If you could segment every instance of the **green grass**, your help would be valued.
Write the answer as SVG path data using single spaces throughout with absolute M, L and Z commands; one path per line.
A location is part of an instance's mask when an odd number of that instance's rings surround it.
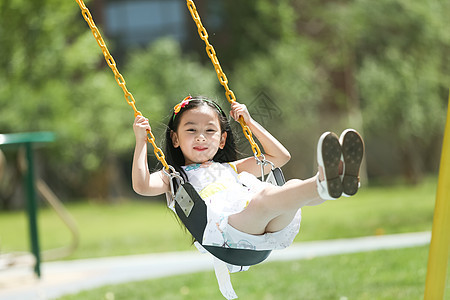
M 325 257 L 288 262 L 275 262 L 258 265 L 253 267 L 247 272 L 232 274 L 234 288 L 240 299 L 269 300 L 287 299 L 320 300 L 334 299 L 341 300 L 347 299 L 370 300 L 377 299 L 402 300 L 423 299 L 426 273 L 426 268 L 428 251 L 427 247 L 417 247 L 415 248 L 401 249 Z M 108 286 L 59 298 L 61 300 L 86 299 L 84 300 L 109 299 L 140 300 L 153 299 L 164 300 L 223 299 L 218 288 L 213 271 L 199 273 L 137 282 Z M 450 284 L 447 280 L 447 295 L 446 299 L 450 299 Z
M 416 248 L 391 250 L 316 258 L 291 262 L 279 262 L 267 263 L 252 267 L 250 271 L 232 275 L 233 285 L 240 299 L 404 299 L 423 299 L 428 247 Z M 303 208 L 302 228 L 295 241 L 305 241 L 431 230 L 435 198 L 436 178 L 429 178 L 422 184 L 414 187 L 401 185 L 386 187 L 362 188 L 357 196 L 328 202 L 318 206 Z M 189 237 L 183 231 L 171 212 L 161 202 L 127 201 L 113 205 L 97 204 L 87 201 L 66 206 L 79 224 L 81 239 L 79 247 L 70 259 L 171 251 L 192 250 Z M 78 299 L 210 299 L 223 299 L 218 289 L 213 271 L 194 274 L 109 286 L 61 298 L 61 300 Z M 23 212 L 1 212 L 0 217 L 0 252 L 28 250 L 27 222 Z M 41 208 L 39 215 L 39 231 L 43 250 L 62 246 L 70 242 L 69 232 L 51 209 Z M 447 299 L 450 299 L 450 286 L 447 279 Z
M 431 230 L 435 200 L 437 180 L 433 178 L 429 178 L 420 185 L 416 186 L 408 186 L 402 185 L 387 187 L 380 187 L 362 188 L 355 197 L 347 198 L 341 198 L 337 201 L 328 201 L 323 205 L 315 207 L 307 207 L 303 209 L 303 216 L 301 234 L 297 237 L 303 240 L 328 239 L 343 237 L 350 237 L 423 231 Z
M 66 205 L 78 225 L 80 236 L 80 243 L 75 253 L 68 258 L 70 259 L 123 255 L 142 253 L 186 250 L 190 249 L 189 239 L 177 222 L 173 214 L 160 203 L 150 202 L 129 201 L 117 204 L 110 205 L 88 202 Z M 28 225 L 24 212 L 0 213 L 0 250 L 3 252 L 28 250 Z M 72 235 L 52 209 L 42 208 L 39 212 L 38 223 L 41 246 L 43 250 L 61 247 L 70 243 Z
M 431 230 L 435 197 L 436 179 L 431 177 L 419 186 L 399 186 L 362 188 L 356 197 L 342 198 L 337 201 L 330 201 L 318 206 L 304 208 L 301 230 L 295 241 L 304 241 L 365 236 L 383 233 L 388 234 Z M 158 203 L 151 201 L 126 201 L 112 205 L 91 203 L 87 201 L 67 205 L 68 209 L 78 223 L 80 234 L 80 246 L 69 259 L 135 254 L 154 252 L 179 251 L 192 249 L 189 236 L 183 231 L 173 215 L 165 206 L 162 200 Z M 0 252 L 25 251 L 29 249 L 27 220 L 24 212 L 0 212 Z M 53 210 L 44 207 L 39 210 L 39 232 L 42 250 L 64 246 L 70 243 L 70 234 Z

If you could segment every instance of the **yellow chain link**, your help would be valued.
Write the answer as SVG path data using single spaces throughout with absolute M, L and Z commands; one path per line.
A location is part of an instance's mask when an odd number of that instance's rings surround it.
M 195 5 L 192 0 L 187 0 L 187 5 L 193 19 L 196 24 L 200 38 L 205 42 L 206 47 L 206 51 L 214 67 L 220 83 L 225 89 L 225 94 L 227 99 L 229 103 L 236 101 L 234 93 L 229 89 L 228 84 L 228 80 L 221 67 L 213 47 L 208 40 L 208 34 L 206 30 L 201 21 Z M 242 117 L 240 117 L 239 122 L 241 125 L 244 134 L 250 143 L 253 152 L 256 158 L 261 157 L 261 152 L 259 147 L 253 138 L 250 128 L 246 124 Z
M 90 12 L 83 1 L 84 0 L 76 0 L 81 10 L 82 14 L 84 18 L 88 24 L 91 30 L 93 35 L 101 49 L 107 63 L 113 72 L 117 83 L 122 89 L 124 93 L 125 98 L 128 104 L 133 108 L 135 116 L 142 115 L 142 113 L 138 111 L 135 105 L 135 100 L 132 94 L 128 91 L 124 77 L 120 74 L 118 70 L 114 59 L 109 52 L 105 43 L 100 33 L 93 20 L 92 16 Z M 169 171 L 170 168 L 165 159 L 165 156 L 161 149 L 157 146 L 155 142 L 155 138 L 153 134 L 150 130 L 147 130 L 147 139 L 149 143 L 153 146 L 155 157 L 161 162 L 165 169 L 165 170 Z
M 125 80 L 118 70 L 114 59 L 111 55 L 99 31 L 94 22 L 91 14 L 83 1 L 84 0 L 76 0 L 82 12 L 83 16 L 90 28 L 94 37 L 101 49 L 105 59 L 108 65 L 114 74 L 116 81 L 123 91 L 127 103 L 131 106 L 134 111 L 135 117 L 139 115 L 143 114 L 137 110 L 134 97 L 127 89 Z M 197 25 L 199 36 L 205 43 L 206 47 L 206 51 L 214 67 L 220 83 L 225 89 L 225 94 L 229 103 L 236 101 L 235 94 L 228 88 L 228 80 L 221 67 L 213 47 L 208 40 L 208 34 L 201 21 L 195 5 L 192 0 L 187 0 L 187 5 L 193 19 Z M 261 157 L 261 152 L 259 147 L 254 140 L 250 129 L 246 124 L 242 117 L 239 120 L 244 134 L 250 143 L 253 152 L 256 158 Z M 147 131 L 148 135 L 148 142 L 152 144 L 156 158 L 161 162 L 167 171 L 170 169 L 165 159 L 165 156 L 161 149 L 156 145 L 154 136 L 151 131 Z

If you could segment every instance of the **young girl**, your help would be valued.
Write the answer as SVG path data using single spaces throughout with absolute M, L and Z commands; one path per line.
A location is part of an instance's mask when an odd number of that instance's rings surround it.
M 276 186 L 260 181 L 256 177 L 261 175 L 261 168 L 253 156 L 237 160 L 237 151 L 232 131 L 226 115 L 217 103 L 205 98 L 197 97 L 186 97 L 183 101 L 175 106 L 166 131 L 166 161 L 172 166 L 195 188 L 207 205 L 207 223 L 202 244 L 207 245 L 264 250 L 285 248 L 290 245 L 299 231 L 302 207 L 315 205 L 338 198 L 342 195 L 350 196 L 357 192 L 359 183 L 358 176 L 364 150 L 364 144 L 359 134 L 351 129 L 344 131 L 339 139 L 334 133 L 326 132 L 320 137 L 317 150 L 318 162 L 318 174 L 306 180 L 292 179 L 282 186 Z M 147 162 L 147 132 L 150 128 L 148 120 L 141 116 L 137 116 L 133 125 L 136 138 L 132 175 L 133 187 L 138 194 L 149 196 L 159 195 L 170 191 L 169 180 L 162 170 L 150 174 Z M 251 117 L 245 105 L 232 102 L 230 116 L 237 121 L 241 116 L 263 148 L 265 158 L 277 167 L 281 167 L 289 161 L 291 155 L 285 147 Z M 266 172 L 270 172 L 270 166 L 267 166 Z

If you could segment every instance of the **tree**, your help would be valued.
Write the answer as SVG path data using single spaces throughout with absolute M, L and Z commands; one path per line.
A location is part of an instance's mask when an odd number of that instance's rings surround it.
M 61 2 L 53 0 L 27 1 L 14 0 L 0 2 L 0 48 L 2 54 L 0 58 L 0 102 L 3 108 L 0 120 L 0 131 L 5 132 L 37 131 L 42 130 L 55 132 L 58 139 L 46 153 L 45 161 L 47 171 L 53 169 L 53 177 L 63 181 L 66 187 L 71 187 L 73 191 L 83 191 L 83 187 L 89 179 L 88 174 L 100 166 L 110 145 L 116 145 L 116 135 L 111 136 L 110 132 L 116 132 L 119 127 L 125 125 L 125 119 L 121 112 L 112 109 L 119 101 L 109 101 L 115 97 L 108 85 L 110 79 L 105 71 L 97 69 L 102 54 L 97 49 L 96 43 L 91 36 L 75 2 Z
M 355 33 L 354 46 L 359 59 L 358 81 L 362 100 L 366 131 L 375 138 L 388 137 L 393 157 L 398 156 L 398 161 L 393 162 L 400 164 L 403 175 L 412 183 L 417 183 L 425 172 L 431 170 L 426 164 L 430 162 L 430 158 L 437 155 L 445 119 L 445 102 L 450 74 L 447 54 L 450 48 L 450 36 L 446 27 L 446 12 L 450 7 L 448 2 L 438 0 L 423 2 L 398 1 L 358 1 L 352 12 L 360 21 Z M 437 166 L 435 160 L 432 165 Z
M 134 139 L 132 128 L 133 114 L 103 57 L 102 53 L 83 18 L 76 2 L 51 0 L 29 1 L 0 1 L 0 103 L 2 110 L 0 121 L 0 132 L 5 133 L 27 131 L 54 131 L 58 140 L 42 152 L 43 176 L 51 180 L 54 186 L 61 186 L 59 192 L 74 197 L 86 196 L 107 197 L 123 184 L 129 190 L 131 185 L 123 177 L 130 169 L 129 165 L 122 170 L 120 160 L 128 161 L 132 154 Z M 150 117 L 155 128 L 167 113 L 168 109 L 187 93 L 203 93 L 214 90 L 213 75 L 209 81 L 204 74 L 210 74 L 195 59 L 182 57 L 179 44 L 166 39 L 143 51 L 130 49 L 128 67 L 117 65 L 127 81 L 128 89 L 132 92 L 142 113 Z M 115 50 L 105 38 L 113 57 Z
M 211 40 L 216 47 L 220 56 L 219 57 L 225 66 L 232 67 L 241 63 L 247 59 L 251 59 L 253 55 L 268 54 L 268 49 L 278 43 L 289 40 L 296 36 L 295 23 L 295 12 L 289 0 L 275 1 L 266 0 L 254 1 L 247 1 L 229 0 L 222 3 L 221 18 L 223 22 L 222 30 L 217 34 L 212 35 Z
M 327 90 L 327 82 L 322 80 L 320 69 L 316 67 L 312 58 L 314 51 L 314 45 L 305 39 L 299 39 L 288 43 L 274 44 L 266 49 L 267 54 L 260 53 L 253 56 L 245 62 L 236 67 L 230 79 L 230 85 L 234 91 L 238 100 L 248 105 L 250 112 L 256 120 L 262 124 L 286 145 L 294 158 L 293 163 L 286 167 L 287 176 L 310 176 L 317 166 L 312 162 L 314 158 L 313 146 L 317 141 L 320 126 L 317 118 L 321 100 L 324 96 L 323 92 Z M 247 146 L 245 139 L 241 145 Z
M 256 8 L 268 5 L 263 1 L 248 5 L 247 9 L 235 12 L 240 17 L 232 19 L 233 26 L 245 28 L 237 39 L 242 40 L 242 45 L 237 46 L 244 58 L 236 65 L 231 84 L 238 96 L 253 99 L 262 90 L 268 91 L 284 111 L 282 124 L 291 129 L 296 125 L 295 131 L 308 124 L 299 111 L 308 111 L 307 115 L 321 121 L 319 127 L 332 129 L 347 126 L 355 126 L 366 133 L 369 163 L 373 171 L 379 166 L 380 172 L 375 171 L 373 175 L 395 175 L 399 171 L 411 182 L 417 182 L 423 172 L 435 170 L 436 163 L 431 159 L 439 147 L 445 113 L 445 103 L 449 78 L 448 55 L 450 34 L 446 28 L 445 13 L 450 6 L 447 2 L 440 0 L 417 2 L 383 0 L 379 1 L 362 0 L 350 1 L 291 1 L 287 7 L 283 1 L 272 16 L 278 16 L 278 12 L 293 10 L 295 18 L 289 17 L 276 21 L 263 14 L 243 14 L 260 11 Z M 280 28 L 279 24 L 283 24 L 282 28 L 296 28 L 296 34 L 281 34 L 289 31 L 266 29 Z M 393 148 L 389 152 L 380 151 L 378 145 L 388 145 Z M 254 21 L 253 26 L 246 27 L 248 20 Z M 391 168 L 392 165 L 400 165 L 400 170 Z M 258 47 L 256 41 L 265 43 Z M 255 27 L 261 30 L 247 31 Z

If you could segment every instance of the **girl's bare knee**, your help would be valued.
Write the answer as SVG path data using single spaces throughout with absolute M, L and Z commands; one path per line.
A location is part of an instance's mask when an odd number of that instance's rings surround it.
M 252 205 L 254 209 L 257 209 L 260 213 L 265 215 L 269 214 L 274 211 L 274 203 L 273 199 L 276 194 L 276 190 L 279 188 L 275 186 L 268 186 L 263 189 L 254 195 L 251 202 L 250 201 L 250 205 Z

